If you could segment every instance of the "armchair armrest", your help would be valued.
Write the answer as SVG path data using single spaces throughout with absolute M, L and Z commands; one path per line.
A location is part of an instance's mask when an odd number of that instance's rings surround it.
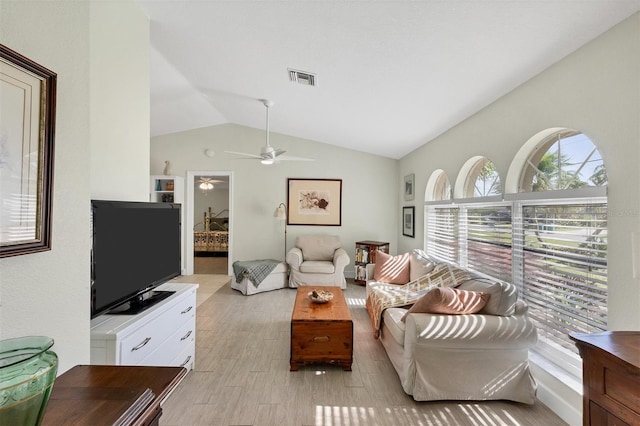
M 286 258 L 286 262 L 291 268 L 295 270 L 299 270 L 300 264 L 304 261 L 302 251 L 300 248 L 294 247 L 287 253 Z
M 336 270 L 337 271 L 345 270 L 344 269 L 350 262 L 350 258 L 346 251 L 342 248 L 339 248 L 334 252 L 333 263 Z

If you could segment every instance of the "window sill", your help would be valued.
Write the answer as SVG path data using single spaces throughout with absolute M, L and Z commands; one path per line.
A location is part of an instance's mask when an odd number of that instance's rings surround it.
M 573 391 L 582 396 L 583 390 L 582 379 L 568 372 L 563 368 L 537 353 L 533 351 L 529 351 L 529 358 L 530 362 L 538 367 Z

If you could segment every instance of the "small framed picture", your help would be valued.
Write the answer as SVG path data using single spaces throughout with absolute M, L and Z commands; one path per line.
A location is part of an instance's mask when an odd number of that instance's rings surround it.
M 415 189 L 415 184 L 414 179 L 415 181 L 415 176 L 414 174 L 410 174 L 405 176 L 404 181 L 404 199 L 407 201 L 413 200 L 415 195 L 414 193 Z
M 415 224 L 415 219 L 414 215 L 415 211 L 415 206 L 404 206 L 403 209 L 402 219 L 403 221 L 403 235 L 414 238 L 415 236 L 415 232 L 414 228 Z

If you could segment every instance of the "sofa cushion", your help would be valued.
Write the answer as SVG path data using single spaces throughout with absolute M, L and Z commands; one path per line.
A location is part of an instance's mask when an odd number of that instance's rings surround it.
M 305 261 L 300 265 L 299 270 L 304 273 L 312 273 L 333 274 L 335 271 L 335 267 L 332 262 L 322 261 Z
M 437 262 L 427 256 L 425 252 L 419 249 L 415 249 L 411 253 L 409 262 L 410 268 L 410 281 L 413 281 L 431 272 L 436 266 Z
M 380 251 L 376 253 L 376 261 L 374 269 L 374 280 L 378 282 L 384 282 L 394 284 L 407 284 L 410 280 L 410 263 L 409 265 L 410 255 L 407 253 L 401 255 L 393 256 Z
M 486 278 L 474 278 L 460 284 L 457 288 L 462 290 L 477 291 L 485 292 L 490 294 L 490 299 L 483 309 L 478 313 L 485 314 L 503 316 L 510 316 L 514 314 L 517 300 L 517 290 L 514 285 L 503 281 Z
M 337 249 L 341 247 L 341 243 L 339 237 L 330 235 L 306 235 L 297 237 L 296 242 L 296 247 L 300 248 L 303 254 L 303 260 L 326 261 L 333 261 L 334 254 Z
M 423 296 L 410 308 L 402 319 L 404 321 L 409 313 L 457 314 L 471 314 L 478 313 L 487 303 L 490 297 L 489 293 L 461 290 L 456 288 L 446 287 L 436 287 Z

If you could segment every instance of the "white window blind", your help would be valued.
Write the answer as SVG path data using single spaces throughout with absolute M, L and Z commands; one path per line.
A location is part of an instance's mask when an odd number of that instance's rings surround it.
M 524 204 L 518 205 L 522 212 L 522 236 L 514 239 L 514 254 L 518 270 L 514 272 L 514 280 L 520 291 L 520 296 L 529 304 L 529 315 L 536 323 L 541 339 L 577 354 L 576 348 L 567 337 L 568 333 L 577 332 L 589 333 L 607 330 L 607 202 L 583 204 L 560 203 L 531 205 Z
M 461 225 L 467 227 L 462 231 L 466 237 L 466 267 L 472 270 L 484 273 L 509 282 L 512 276 L 512 219 L 510 206 L 495 206 L 485 207 L 467 206 L 466 211 L 466 221 Z
M 429 206 L 427 210 L 427 254 L 431 257 L 455 264 L 458 260 L 458 209 L 450 206 L 446 207 Z

